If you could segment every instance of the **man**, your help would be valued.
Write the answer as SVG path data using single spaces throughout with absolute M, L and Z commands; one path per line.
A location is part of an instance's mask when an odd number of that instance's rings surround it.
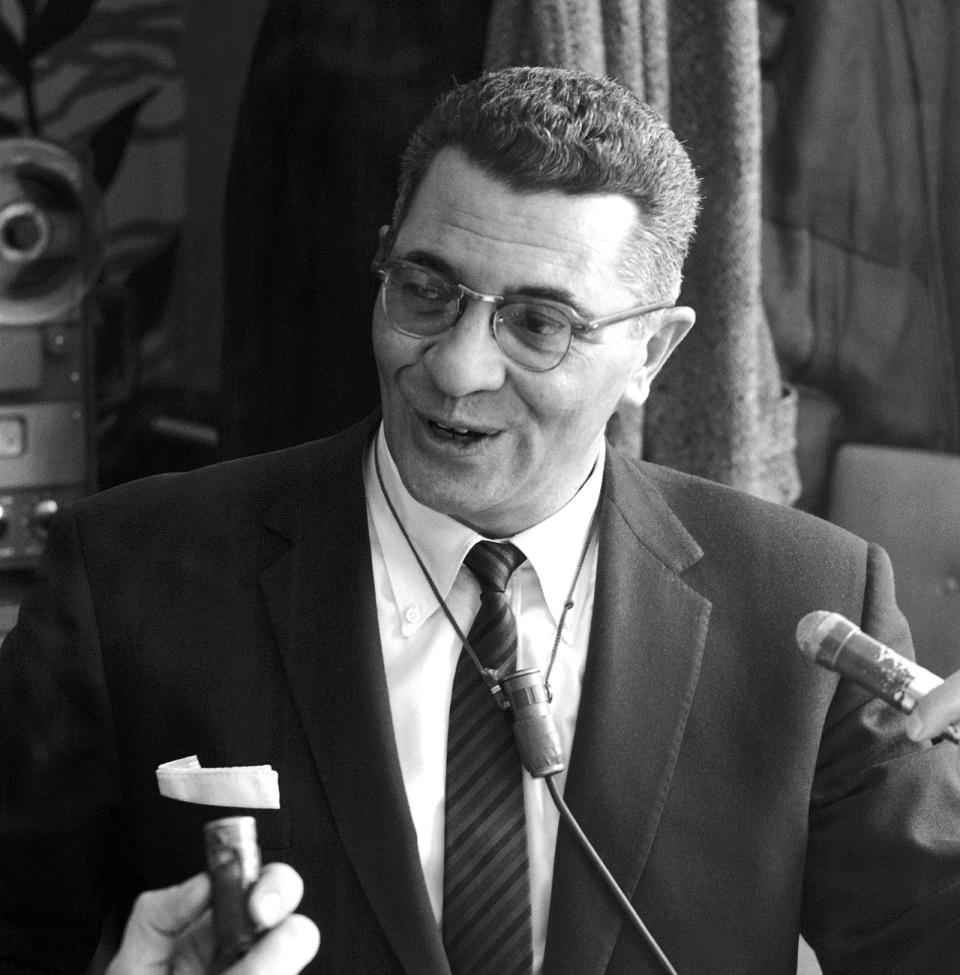
M 911 647 L 884 552 L 815 519 L 673 471 L 628 463 L 604 444 L 603 429 L 625 389 L 640 396 L 693 321 L 692 310 L 673 306 L 696 208 L 696 176 L 669 128 L 613 82 L 537 67 L 492 74 L 451 92 L 417 131 L 406 154 L 398 201 L 374 266 L 383 283 L 372 323 L 383 415 L 323 441 L 184 475 L 155 478 L 86 500 L 54 524 L 38 582 L 0 656 L 0 760 L 3 806 L 0 848 L 0 972 L 76 970 L 94 942 L 106 893 L 167 885 L 197 870 L 202 823 L 237 810 L 159 795 L 156 768 L 186 755 L 223 770 L 270 765 L 279 774 L 279 808 L 254 809 L 265 857 L 290 863 L 305 879 L 302 909 L 323 935 L 313 971 L 336 973 L 586 972 L 793 973 L 802 930 L 830 973 L 941 972 L 959 965 L 960 783 L 951 747 L 913 744 L 895 712 L 806 660 L 796 649 L 796 622 L 815 609 L 835 610 L 902 652 Z M 516 668 L 538 668 L 549 688 L 557 734 L 543 754 L 565 768 L 551 780 L 659 947 L 650 946 L 557 813 L 542 780 L 521 772 L 511 746 L 493 742 L 510 720 L 495 707 Z M 354 322 L 318 322 L 331 339 Z M 485 713 L 463 711 L 479 687 Z

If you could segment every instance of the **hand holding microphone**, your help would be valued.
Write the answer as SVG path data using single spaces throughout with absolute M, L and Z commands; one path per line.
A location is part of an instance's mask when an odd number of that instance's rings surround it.
M 120 949 L 107 970 L 107 975 L 208 975 L 212 967 L 215 948 L 215 933 L 210 911 L 211 883 L 208 873 L 201 873 L 175 887 L 143 893 L 137 900 L 127 924 Z M 247 954 L 228 969 L 226 975 L 262 972 L 291 975 L 301 971 L 317 952 L 320 934 L 313 922 L 294 912 L 302 894 L 303 884 L 298 874 L 289 865 L 267 864 L 255 885 L 249 900 L 251 914 L 264 933 Z
M 906 728 L 908 735 L 915 740 L 944 737 L 960 745 L 960 730 L 954 722 L 960 720 L 960 672 L 946 681 L 871 637 L 840 614 L 817 610 L 804 616 L 798 624 L 796 635 L 799 648 L 809 659 L 848 678 L 909 716 Z
M 939 685 L 918 701 L 916 707 L 906 722 L 906 732 L 910 738 L 917 741 L 940 736 L 949 737 L 949 729 L 955 729 L 960 721 L 960 670 L 949 676 Z

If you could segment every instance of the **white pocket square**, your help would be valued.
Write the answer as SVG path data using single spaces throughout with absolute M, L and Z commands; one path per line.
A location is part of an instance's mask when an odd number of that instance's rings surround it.
M 278 775 L 270 765 L 237 767 L 203 768 L 195 755 L 164 763 L 157 768 L 156 773 L 160 794 L 166 797 L 199 804 L 258 809 L 280 809 Z

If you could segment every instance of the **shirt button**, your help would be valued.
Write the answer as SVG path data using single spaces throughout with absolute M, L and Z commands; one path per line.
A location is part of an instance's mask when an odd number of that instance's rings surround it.
M 419 606 L 414 603 L 407 607 L 404 613 L 405 620 L 409 623 L 416 623 L 420 618 L 421 614 Z

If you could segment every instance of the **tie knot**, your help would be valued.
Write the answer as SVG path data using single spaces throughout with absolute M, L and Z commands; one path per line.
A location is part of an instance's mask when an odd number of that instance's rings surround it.
M 493 592 L 503 593 L 512 574 L 525 560 L 525 555 L 515 546 L 510 543 L 480 541 L 474 545 L 463 562 L 474 575 L 480 585 L 482 593 Z

